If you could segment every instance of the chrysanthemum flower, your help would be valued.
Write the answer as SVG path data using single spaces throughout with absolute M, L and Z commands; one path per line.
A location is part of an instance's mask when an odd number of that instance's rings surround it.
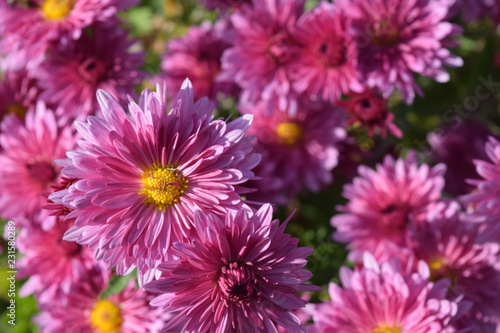
M 22 229 L 17 240 L 18 249 L 23 255 L 22 259 L 18 262 L 19 278 L 29 278 L 20 289 L 19 294 L 23 297 L 33 293 L 40 304 L 62 299 L 70 292 L 71 287 L 83 283 L 92 276 L 101 274 L 107 280 L 108 274 L 105 264 L 95 261 L 93 252 L 86 247 L 73 242 L 64 241 L 63 236 L 70 226 L 63 222 L 55 224 L 50 230 L 45 231 L 38 227 L 38 223 Z
M 338 101 L 342 94 L 346 94 L 352 91 L 360 93 L 364 90 L 360 80 L 357 68 L 357 61 L 358 51 L 352 38 L 347 31 L 350 25 L 350 21 L 343 12 L 334 5 L 323 1 L 317 7 L 303 15 L 298 21 L 296 27 L 293 31 L 293 35 L 298 44 L 298 51 L 290 62 L 290 75 L 293 87 L 298 93 L 305 93 L 312 98 L 320 98 L 334 102 Z
M 461 14 L 462 18 L 469 22 L 481 20 L 487 17 L 492 17 L 498 25 L 500 17 L 500 3 L 496 0 L 457 0 L 455 3 L 455 7 L 458 12 L 461 8 Z
M 225 51 L 222 58 L 222 72 L 219 79 L 229 81 L 234 80 L 243 90 L 241 96 L 242 100 L 256 102 L 262 98 L 269 99 L 276 93 L 279 97 L 286 96 L 291 89 L 287 70 L 287 66 L 292 57 L 293 46 L 296 42 L 292 39 L 291 32 L 297 19 L 304 11 L 304 0 L 253 0 L 252 5 L 244 4 L 239 10 L 232 14 L 230 18 L 233 28 L 226 39 L 234 45 Z
M 445 298 L 449 284 L 447 280 L 441 280 L 435 283 L 429 282 L 429 269 L 425 263 L 420 262 L 416 273 L 410 273 L 397 262 L 385 262 L 379 265 L 370 254 L 366 253 L 364 257 L 364 267 L 353 270 L 343 266 L 340 271 L 340 278 L 343 288 L 331 282 L 329 289 L 331 300 L 315 306 L 313 313 L 314 325 L 309 332 L 318 333 L 359 333 L 363 332 L 384 333 L 401 333 L 406 332 L 417 333 L 443 333 L 448 332 L 448 324 L 453 318 L 461 315 L 463 307 L 455 301 L 450 301 Z
M 14 114 L 23 119 L 28 109 L 34 109 L 39 90 L 35 78 L 30 77 L 26 71 L 21 70 L 14 72 L 7 72 L 3 73 L 4 79 L 0 81 L 0 122 L 6 114 Z
M 201 0 L 201 1 L 208 9 L 213 10 L 220 9 L 224 10 L 233 7 L 237 7 L 245 3 L 251 3 L 251 0 Z
M 242 103 L 239 108 L 243 114 L 254 114 L 254 120 L 248 131 L 250 135 L 256 134 L 258 140 L 256 144 L 257 151 L 265 150 L 269 151 L 268 157 L 275 165 L 273 175 L 282 179 L 282 191 L 292 197 L 302 190 L 308 190 L 316 192 L 332 182 L 332 170 L 337 166 L 338 158 L 337 144 L 346 137 L 344 126 L 345 122 L 345 114 L 343 110 L 332 106 L 327 102 L 318 101 L 314 102 L 302 97 L 294 98 L 290 97 L 282 108 L 278 101 L 262 101 L 255 105 Z M 264 178 L 259 181 L 262 185 L 256 188 L 266 187 L 267 180 Z M 262 163 L 267 163 L 264 159 Z M 255 195 L 259 194 L 258 190 Z
M 8 0 L 1 0 L 0 7 L 0 35 L 4 35 L 0 43 L 0 52 L 6 56 L 2 61 L 2 70 L 15 70 L 38 65 L 44 58 L 46 51 L 50 49 L 55 41 L 61 41 L 65 43 L 72 39 L 78 39 L 82 33 L 83 29 L 96 22 L 108 22 L 112 20 L 113 24 L 117 22 L 114 16 L 118 10 L 126 9 L 137 3 L 137 0 L 48 0 L 18 1 L 7 4 Z
M 173 252 L 177 259 L 160 264 L 161 278 L 146 285 L 144 289 L 160 295 L 150 303 L 155 306 L 162 306 L 165 312 L 179 313 L 167 323 L 162 332 L 184 331 L 201 333 L 210 332 L 276 332 L 276 323 L 293 332 L 306 332 L 293 310 L 304 306 L 306 302 L 295 295 L 296 291 L 316 290 L 315 286 L 301 284 L 313 275 L 302 267 L 307 263 L 306 259 L 314 250 L 310 248 L 297 247 L 298 240 L 283 232 L 287 222 L 280 226 L 278 220 L 272 220 L 272 209 L 270 205 L 264 205 L 254 214 L 246 206 L 236 213 L 228 214 L 224 220 L 214 215 L 206 215 L 200 212 L 195 215 L 196 234 L 186 243 L 177 242 L 173 244 Z
M 388 110 L 387 100 L 374 90 L 370 89 L 366 89 L 363 93 L 350 93 L 347 100 L 339 102 L 338 105 L 344 106 L 349 116 L 348 125 L 360 126 L 367 129 L 370 136 L 374 135 L 375 130 L 379 130 L 382 137 L 386 137 L 387 133 L 387 130 L 400 139 L 403 135 L 402 131 L 393 123 L 394 114 Z
M 68 150 L 74 149 L 75 145 L 74 131 L 68 126 L 58 127 L 55 115 L 51 110 L 47 109 L 43 103 L 38 103 L 35 109 L 28 111 L 24 121 L 15 116 L 6 116 L 1 125 L 0 143 L 4 151 L 0 155 L 0 193 L 0 215 L 6 219 L 15 220 L 24 215 L 30 217 L 39 213 L 46 202 L 46 198 L 42 194 L 50 191 L 50 186 L 54 184 L 59 177 L 60 167 L 55 164 L 55 160 L 63 158 Z M 49 228 L 55 220 L 42 218 L 44 228 Z
M 443 175 L 445 171 L 445 166 L 440 164 L 432 168 L 425 164 L 418 166 L 416 159 L 416 154 L 411 153 L 405 160 L 401 159 L 395 160 L 390 156 L 386 156 L 382 164 L 377 165 L 376 171 L 363 165 L 358 168 L 359 177 L 355 178 L 352 183 L 344 186 L 343 195 L 348 201 L 347 205 L 336 207 L 342 214 L 335 215 L 331 220 L 331 224 L 337 229 L 333 236 L 336 241 L 348 243 L 348 248 L 352 250 L 348 257 L 353 261 L 361 260 L 362 254 L 365 250 L 373 254 L 378 260 L 384 261 L 401 254 L 406 250 L 405 238 L 413 215 L 428 204 L 440 200 L 444 182 Z
M 477 225 L 466 222 L 462 216 L 460 204 L 453 202 L 440 202 L 430 205 L 427 209 L 426 219 L 425 223 L 414 224 L 410 229 L 408 240 L 409 245 L 417 258 L 429 264 L 431 279 L 436 280 L 447 276 L 451 281 L 450 291 L 447 296 L 453 298 L 462 294 L 464 300 L 474 303 L 470 313 L 461 324 L 465 326 L 474 318 L 487 318 L 493 316 L 500 317 L 500 272 L 498 268 L 499 248 L 498 244 L 477 244 L 479 230 Z
M 217 101 L 217 94 L 222 93 L 230 95 L 238 95 L 238 86 L 232 82 L 221 82 L 217 81 L 217 76 L 221 70 L 221 58 L 224 51 L 230 45 L 221 38 L 228 22 L 223 21 L 218 21 L 213 25 L 209 22 L 204 22 L 199 26 L 192 26 L 188 31 L 186 36 L 169 40 L 167 44 L 166 52 L 163 56 L 161 68 L 163 72 L 159 74 L 158 81 L 164 80 L 169 91 L 178 91 L 186 77 L 191 80 L 195 89 L 194 94 L 195 100 L 207 96 L 213 101 Z
M 154 92 L 144 90 L 138 104 L 131 102 L 129 106 L 130 115 L 105 91 L 98 91 L 98 99 L 102 109 L 102 117 L 90 116 L 86 123 L 76 121 L 76 127 L 84 139 L 79 142 L 81 150 L 68 152 L 69 159 L 62 161 L 64 167 L 63 172 L 66 177 L 80 179 L 68 189 L 48 197 L 56 203 L 65 205 L 73 210 L 66 218 L 76 218 L 74 227 L 66 233 L 65 239 L 88 245 L 97 251 L 97 257 L 111 266 L 117 265 L 117 274 L 126 275 L 138 264 L 140 280 L 152 280 L 155 266 L 166 259 L 172 242 L 184 239 L 193 227 L 192 219 L 195 210 L 199 209 L 224 214 L 240 205 L 239 185 L 254 176 L 251 170 L 260 161 L 260 155 L 252 153 L 251 138 L 244 138 L 244 134 L 251 122 L 252 116 L 245 116 L 228 123 L 223 120 L 212 121 L 213 104 L 205 98 L 194 103 L 192 85 L 186 80 L 171 111 L 167 112 L 165 90 Z
M 139 70 L 143 62 L 143 52 L 129 53 L 128 50 L 135 41 L 127 39 L 127 34 L 119 28 L 93 25 L 91 34 L 87 31 L 83 33 L 80 38 L 73 43 L 60 47 L 52 52 L 46 61 L 38 67 L 34 74 L 43 90 L 39 97 L 47 103 L 58 107 L 56 112 L 61 122 L 70 122 L 75 119 L 84 120 L 89 114 L 93 114 L 98 108 L 96 93 L 99 88 L 105 90 L 116 99 L 126 104 L 128 95 L 135 95 L 134 86 L 141 83 L 145 73 Z
M 407 104 L 412 102 L 416 91 L 421 95 L 421 91 L 414 78 L 414 73 L 429 77 L 439 82 L 447 82 L 450 76 L 443 66 L 460 67 L 463 63 L 462 59 L 451 54 L 447 47 L 457 46 L 449 39 L 461 31 L 458 26 L 445 21 L 449 8 L 453 2 L 448 0 L 418 0 L 414 1 L 398 0 L 341 0 L 336 2 L 352 20 L 351 32 L 359 49 L 358 66 L 360 70 L 366 77 L 366 84 L 371 87 L 378 87 L 387 99 L 396 87 L 402 94 Z
M 40 326 L 41 332 L 52 333 L 70 332 L 87 333 L 123 332 L 130 333 L 158 333 L 168 316 L 148 304 L 153 297 L 144 291 L 135 288 L 135 281 L 132 279 L 122 292 L 100 299 L 100 295 L 107 286 L 107 281 L 100 278 L 94 278 L 74 287 L 63 302 L 56 300 L 41 306 L 42 312 L 34 317 L 32 321 Z

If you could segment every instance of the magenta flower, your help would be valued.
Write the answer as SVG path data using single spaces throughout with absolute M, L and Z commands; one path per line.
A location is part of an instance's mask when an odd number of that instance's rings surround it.
M 255 214 L 247 207 L 222 219 L 214 215 L 205 215 L 200 211 L 195 216 L 195 233 L 188 243 L 177 242 L 173 244 L 173 252 L 176 259 L 160 264 L 161 278 L 146 285 L 144 289 L 160 295 L 152 301 L 151 305 L 163 307 L 164 311 L 179 313 L 163 328 L 162 332 L 276 332 L 276 323 L 293 332 L 306 332 L 299 319 L 292 311 L 304 306 L 306 302 L 295 296 L 296 291 L 316 290 L 315 286 L 301 284 L 313 275 L 302 267 L 307 263 L 306 259 L 314 250 L 310 248 L 297 247 L 298 240 L 283 233 L 288 220 L 280 226 L 278 220 L 272 220 L 272 209 L 270 205 L 264 205 Z
M 350 21 L 343 12 L 334 5 L 323 1 L 317 7 L 303 15 L 298 21 L 293 35 L 299 44 L 297 53 L 291 61 L 290 66 L 290 75 L 293 87 L 298 93 L 305 93 L 312 98 L 321 98 L 334 103 L 340 99 L 342 94 L 346 94 L 352 91 L 360 93 L 364 90 L 360 80 L 357 68 L 357 61 L 358 51 L 352 38 L 347 31 L 350 25 Z
M 462 315 L 465 305 L 446 299 L 447 289 L 449 284 L 446 279 L 433 283 L 429 281 L 429 269 L 425 263 L 419 262 L 417 273 L 410 273 L 396 261 L 378 264 L 370 254 L 364 253 L 364 267 L 353 270 L 343 266 L 340 271 L 341 287 L 333 283 L 328 287 L 331 300 L 315 306 L 313 312 L 314 325 L 309 332 L 320 333 L 359 333 L 363 332 L 384 333 L 400 333 L 404 332 L 421 333 L 442 333 L 449 332 L 448 327 L 450 320 Z
M 358 48 L 358 62 L 359 70 L 365 75 L 367 86 L 379 88 L 387 99 L 396 87 L 402 94 L 406 103 L 412 103 L 416 91 L 422 93 L 414 78 L 414 73 L 429 77 L 439 82 L 449 82 L 449 75 L 444 66 L 462 67 L 463 62 L 461 58 L 451 54 L 447 48 L 457 46 L 449 39 L 461 32 L 460 27 L 445 21 L 452 1 L 446 0 L 341 0 L 336 2 L 352 20 L 351 32 Z
M 282 181 L 282 191 L 288 197 L 292 197 L 302 190 L 317 192 L 332 182 L 332 170 L 337 166 L 338 158 L 338 143 L 347 136 L 344 128 L 345 114 L 342 109 L 332 106 L 327 102 L 318 101 L 314 102 L 302 97 L 295 99 L 290 97 L 282 107 L 278 101 L 262 101 L 255 105 L 249 104 L 241 104 L 239 110 L 244 114 L 254 114 L 254 120 L 248 131 L 248 134 L 257 136 L 256 151 L 269 151 L 265 153 L 269 160 L 261 162 L 274 164 L 272 173 L 268 173 L 270 178 L 279 177 Z M 265 176 L 261 181 L 255 182 L 256 187 L 265 191 L 268 181 Z M 259 190 L 252 199 L 258 199 Z
M 70 225 L 63 223 L 57 223 L 48 231 L 41 230 L 35 222 L 31 227 L 23 228 L 17 240 L 18 249 L 23 255 L 22 259 L 18 262 L 19 278 L 29 278 L 20 289 L 19 295 L 23 297 L 34 294 L 39 303 L 45 304 L 57 300 L 64 299 L 73 287 L 96 275 L 102 275 L 106 280 L 109 274 L 104 264 L 95 261 L 93 252 L 86 247 L 73 242 L 64 241 L 63 236 Z
M 42 312 L 34 317 L 32 321 L 40 326 L 41 332 L 53 333 L 64 332 L 93 333 L 99 332 L 158 333 L 168 316 L 163 314 L 157 309 L 149 305 L 152 296 L 142 290 L 135 288 L 135 282 L 133 278 L 122 292 L 101 299 L 99 295 L 107 288 L 107 281 L 100 278 L 94 278 L 72 288 L 64 303 L 56 300 L 41 306 Z
M 432 168 L 425 164 L 418 166 L 416 159 L 416 154 L 411 153 L 405 160 L 401 159 L 395 160 L 390 155 L 386 156 L 382 164 L 378 164 L 375 171 L 363 165 L 358 168 L 358 176 L 351 183 L 344 186 L 343 196 L 350 201 L 345 205 L 337 207 L 341 214 L 335 215 L 331 220 L 331 224 L 337 229 L 333 236 L 336 241 L 348 243 L 348 248 L 353 251 L 348 255 L 351 261 L 360 261 L 364 250 L 372 253 L 377 260 L 384 261 L 396 256 L 405 256 L 404 252 L 408 252 L 405 240 L 412 217 L 427 205 L 440 199 L 444 183 L 443 175 L 445 171 L 445 166 L 440 164 Z
M 251 121 L 251 116 L 245 116 L 228 123 L 223 120 L 212 121 L 213 104 L 205 98 L 194 103 L 192 85 L 186 80 L 171 111 L 167 112 L 165 90 L 154 92 L 144 90 L 138 104 L 132 102 L 129 106 L 130 115 L 105 91 L 98 91 L 98 99 L 103 113 L 102 117 L 89 116 L 87 123 L 76 122 L 76 127 L 85 140 L 79 142 L 81 150 L 67 153 L 69 158 L 62 162 L 64 166 L 63 173 L 66 177 L 81 179 L 68 188 L 48 197 L 56 203 L 64 205 L 73 210 L 66 218 L 75 218 L 75 226 L 66 233 L 65 239 L 88 245 L 90 249 L 95 249 L 97 258 L 106 262 L 110 267 L 116 265 L 118 275 L 126 275 L 138 264 L 140 283 L 153 279 L 155 265 L 166 260 L 172 243 L 187 238 L 193 227 L 192 219 L 195 210 L 202 210 L 222 214 L 237 208 L 241 201 L 239 194 L 239 185 L 254 176 L 251 170 L 260 160 L 260 155 L 252 153 L 251 138 L 244 138 L 244 134 Z
M 5 76 L 4 80 L 0 80 L 0 122 L 6 114 L 14 114 L 23 119 L 28 109 L 34 109 L 39 91 L 36 80 L 29 76 L 27 72 L 23 70 L 13 72 L 7 72 L 3 73 Z
M 220 9 L 225 10 L 232 7 L 237 7 L 245 3 L 251 3 L 251 0 L 201 0 L 201 1 L 208 9 L 213 10 Z
M 228 35 L 226 39 L 234 45 L 225 51 L 222 58 L 222 67 L 221 80 L 229 81 L 233 80 L 243 89 L 241 97 L 243 101 L 248 101 L 256 102 L 262 98 L 269 100 L 275 93 L 280 97 L 286 96 L 291 91 L 287 68 L 288 64 L 293 57 L 292 53 L 295 42 L 291 36 L 291 32 L 297 19 L 304 11 L 304 0 L 252 0 L 253 5 L 243 4 L 240 9 L 231 15 L 230 19 L 234 29 Z
M 41 212 L 41 208 L 46 204 L 46 198 L 42 194 L 50 191 L 50 186 L 56 182 L 61 168 L 55 164 L 55 160 L 65 157 L 66 152 L 75 147 L 74 131 L 68 126 L 58 127 L 54 113 L 45 107 L 44 103 L 38 103 L 35 109 L 27 112 L 24 122 L 14 115 L 7 116 L 1 124 L 0 143 L 3 149 L 0 155 L 0 193 L 0 215 L 6 219 L 16 220 L 22 216 L 26 216 L 30 219 Z M 44 229 L 49 228 L 54 223 L 54 219 L 39 217 Z
M 93 25 L 91 34 L 85 32 L 73 43 L 59 48 L 51 53 L 49 57 L 37 70 L 34 74 L 38 79 L 43 90 L 39 98 L 50 104 L 58 107 L 56 113 L 59 117 L 61 122 L 70 122 L 76 119 L 85 120 L 88 114 L 93 114 L 98 108 L 96 96 L 97 89 L 104 89 L 125 106 L 127 102 L 127 95 L 135 95 L 134 86 L 140 84 L 145 75 L 139 68 L 143 63 L 143 52 L 130 53 L 126 52 L 135 41 L 128 40 L 125 32 L 115 27 L 107 28 L 101 25 Z
M 0 0 L 0 35 L 4 35 L 0 43 L 0 52 L 5 56 L 1 64 L 3 70 L 16 70 L 28 67 L 30 69 L 39 64 L 44 58 L 46 52 L 51 49 L 54 43 L 67 43 L 71 40 L 80 38 L 83 29 L 91 25 L 95 22 L 107 22 L 114 25 L 117 21 L 114 17 L 118 10 L 129 8 L 138 2 L 137 0 L 39 0 L 29 1 L 29 6 L 22 1 L 7 4 L 7 0 Z
M 228 48 L 229 44 L 222 40 L 223 33 L 227 28 L 227 22 L 223 21 L 219 21 L 213 25 L 209 22 L 205 22 L 200 26 L 192 26 L 188 31 L 186 36 L 169 40 L 167 44 L 166 52 L 163 56 L 162 65 L 162 71 L 157 78 L 160 83 L 164 80 L 167 86 L 170 91 L 178 91 L 186 77 L 192 81 L 195 88 L 194 94 L 195 100 L 208 96 L 213 102 L 217 101 L 217 94 L 222 93 L 229 95 L 238 95 L 238 86 L 231 82 L 218 82 L 217 77 L 221 70 L 221 58 L 224 50 Z

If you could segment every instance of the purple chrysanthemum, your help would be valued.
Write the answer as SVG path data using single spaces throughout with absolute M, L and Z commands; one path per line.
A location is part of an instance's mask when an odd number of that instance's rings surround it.
M 127 34 L 119 28 L 93 25 L 91 34 L 87 31 L 82 33 L 79 39 L 69 45 L 60 46 L 57 50 L 53 50 L 47 60 L 37 68 L 34 74 L 43 90 L 39 97 L 49 105 L 58 106 L 56 113 L 62 122 L 70 122 L 75 119 L 84 120 L 89 114 L 93 114 L 98 108 L 96 93 L 99 88 L 105 90 L 116 99 L 126 104 L 128 95 L 134 96 L 134 86 L 141 83 L 145 73 L 139 70 L 143 62 L 143 52 L 127 53 L 134 41 L 127 38 Z
M 252 1 L 250 0 L 201 0 L 201 1 L 208 9 L 213 10 L 220 9 L 225 10 L 232 7 L 237 7 L 245 3 L 249 3 Z
M 58 127 L 55 115 L 40 102 L 36 105 L 36 109 L 28 111 L 24 121 L 15 116 L 10 115 L 5 118 L 1 124 L 0 143 L 4 151 L 0 153 L 0 184 L 0 214 L 3 218 L 15 220 L 23 216 L 30 218 L 34 215 L 38 214 L 46 203 L 46 198 L 42 194 L 50 191 L 50 186 L 56 182 L 61 168 L 55 164 L 55 160 L 63 158 L 68 150 L 74 149 L 76 142 L 73 129 L 68 126 Z M 42 226 L 47 229 L 53 224 L 54 219 L 43 218 Z
M 309 332 L 320 333 L 363 333 L 367 332 L 380 333 L 442 333 L 449 332 L 448 327 L 450 320 L 462 314 L 463 308 L 459 303 L 445 299 L 449 283 L 446 279 L 433 283 L 429 281 L 429 270 L 425 263 L 420 262 L 416 273 L 410 273 L 396 261 L 379 264 L 367 252 L 364 257 L 364 267 L 353 270 L 346 267 L 341 267 L 340 274 L 342 288 L 332 282 L 329 287 L 331 301 L 314 306 L 313 316 L 314 324 Z
M 267 174 L 272 177 L 279 177 L 282 181 L 282 191 L 291 197 L 303 190 L 308 190 L 316 192 L 332 182 L 332 170 L 337 166 L 338 158 L 338 143 L 346 137 L 345 126 L 345 114 L 342 109 L 333 106 L 327 102 L 313 101 L 300 97 L 295 99 L 290 97 L 282 108 L 278 101 L 262 101 L 256 105 L 248 104 L 241 104 L 239 110 L 244 114 L 254 114 L 254 120 L 248 131 L 250 135 L 255 134 L 257 138 L 256 149 L 260 151 L 270 151 L 267 155 L 273 165 L 273 172 Z M 265 189 L 267 182 L 265 176 L 262 180 L 255 182 L 256 187 Z M 255 194 L 255 199 L 259 194 L 259 190 Z M 264 159 L 262 163 L 267 163 Z
M 213 101 L 217 101 L 217 93 L 223 93 L 231 95 L 238 95 L 238 86 L 232 82 L 218 82 L 217 77 L 221 70 L 221 58 L 224 51 L 230 45 L 221 38 L 227 26 L 227 22 L 223 21 L 218 21 L 213 25 L 209 22 L 205 22 L 200 26 L 192 26 L 184 37 L 169 40 L 167 44 L 166 52 L 163 58 L 161 67 L 163 72 L 159 74 L 158 81 L 164 80 L 169 91 L 178 91 L 186 77 L 191 80 L 195 89 L 194 94 L 195 100 L 207 96 Z
M 348 243 L 348 248 L 352 250 L 348 257 L 353 261 L 361 260 L 364 250 L 373 253 L 377 260 L 384 261 L 407 251 L 405 241 L 411 217 L 428 204 L 440 200 L 444 182 L 443 175 L 445 171 L 445 166 L 440 164 L 432 168 L 425 164 L 418 166 L 416 159 L 416 154 L 412 154 L 405 159 L 394 160 L 391 156 L 386 156 L 382 164 L 377 165 L 376 171 L 362 165 L 358 169 L 359 177 L 355 178 L 352 183 L 344 186 L 343 196 L 350 201 L 346 205 L 337 207 L 342 214 L 335 215 L 331 220 L 331 224 L 337 229 L 333 237 L 337 241 Z
M 35 79 L 29 76 L 27 72 L 23 70 L 13 72 L 6 72 L 2 74 L 6 77 L 2 80 L 0 80 L 0 122 L 6 114 L 14 114 L 23 119 L 28 109 L 34 109 L 39 90 Z
M 359 80 L 359 75 L 357 67 L 357 47 L 347 31 L 350 25 L 350 21 L 343 12 L 334 5 L 323 1 L 319 6 L 303 15 L 298 21 L 293 33 L 294 38 L 298 43 L 298 50 L 290 63 L 290 75 L 293 87 L 298 93 L 305 93 L 312 98 L 320 98 L 334 102 L 340 100 L 342 94 L 346 94 L 352 91 L 359 93 L 363 91 L 363 87 Z
M 288 95 L 290 88 L 287 66 L 292 57 L 291 52 L 295 43 L 291 35 L 292 30 L 296 21 L 304 11 L 304 0 L 253 0 L 251 4 L 243 4 L 240 9 L 231 15 L 230 19 L 233 26 L 232 32 L 228 33 L 227 40 L 234 45 L 225 51 L 222 58 L 222 71 L 220 79 L 237 83 L 243 90 L 241 96 L 242 100 L 256 102 L 262 98 L 269 100 L 275 93 L 280 97 Z
M 497 25 L 500 21 L 500 3 L 496 0 L 457 0 L 455 3 L 455 8 L 457 11 L 461 9 L 461 14 L 463 18 L 467 21 L 474 21 L 481 20 L 487 17 L 492 17 L 495 21 Z
M 23 255 L 22 259 L 18 262 L 19 278 L 30 277 L 23 285 L 19 292 L 22 297 L 33 294 L 39 302 L 43 304 L 65 298 L 72 287 L 79 284 L 96 275 L 102 275 L 107 280 L 108 273 L 104 264 L 95 261 L 93 252 L 86 247 L 73 242 L 64 241 L 63 236 L 70 226 L 65 223 L 57 223 L 48 231 L 41 230 L 35 222 L 32 226 L 22 229 L 17 240 L 18 249 Z
M 161 278 L 146 285 L 144 289 L 159 294 L 150 304 L 163 307 L 164 311 L 179 313 L 163 328 L 162 332 L 184 331 L 200 333 L 209 332 L 276 332 L 276 323 L 293 332 L 306 332 L 293 310 L 304 306 L 306 302 L 295 295 L 296 291 L 317 290 L 314 286 L 301 284 L 313 275 L 304 268 L 307 258 L 314 250 L 310 248 L 297 247 L 298 240 L 284 233 L 287 222 L 280 225 L 278 220 L 272 220 L 272 208 L 268 204 L 263 206 L 254 214 L 246 206 L 236 213 L 229 214 L 223 219 L 214 215 L 204 215 L 201 211 L 195 215 L 196 234 L 186 243 L 177 242 L 173 244 L 173 253 L 177 259 L 160 264 Z
M 92 278 L 73 287 L 63 302 L 56 300 L 41 306 L 42 312 L 33 318 L 33 322 L 40 326 L 41 332 L 48 333 L 71 333 L 75 332 L 86 333 L 124 332 L 129 333 L 158 333 L 168 316 L 148 304 L 153 296 L 140 289 L 136 289 L 134 279 L 130 281 L 123 291 L 105 298 L 100 298 L 100 294 L 107 288 L 107 281 L 102 278 Z
M 144 90 L 138 104 L 131 102 L 129 106 L 130 115 L 105 91 L 98 91 L 98 99 L 102 109 L 102 117 L 90 116 L 86 123 L 76 121 L 76 127 L 85 140 L 78 142 L 81 150 L 68 152 L 69 159 L 62 161 L 64 176 L 80 179 L 68 189 L 53 194 L 48 198 L 73 210 L 66 218 L 76 218 L 74 227 L 67 232 L 65 238 L 97 250 L 97 258 L 112 266 L 116 265 L 118 274 L 124 275 L 130 272 L 137 263 L 139 267 L 140 281 L 153 279 L 155 266 L 166 259 L 171 243 L 186 238 L 193 227 L 192 220 L 194 211 L 199 209 L 224 214 L 240 205 L 239 185 L 254 176 L 251 170 L 260 161 L 260 155 L 252 153 L 251 138 L 244 138 L 244 134 L 251 122 L 252 116 L 245 116 L 228 123 L 223 120 L 212 120 L 213 104 L 205 98 L 194 103 L 192 85 L 186 80 L 171 111 L 167 113 L 165 89 L 154 92 Z
M 403 94 L 404 100 L 408 103 L 412 102 L 416 91 L 421 95 L 421 91 L 414 78 L 414 73 L 430 77 L 439 82 L 445 82 L 449 81 L 449 75 L 443 66 L 462 66 L 463 62 L 461 58 L 451 54 L 447 47 L 452 47 L 457 45 L 449 39 L 461 31 L 460 27 L 445 21 L 449 8 L 454 1 L 448 0 L 341 0 L 336 2 L 352 20 L 351 32 L 359 49 L 358 64 L 359 69 L 366 77 L 366 83 L 371 87 L 378 87 L 387 99 L 396 87 Z
M 15 70 L 38 65 L 43 60 L 46 51 L 50 49 L 55 41 L 66 43 L 73 39 L 79 39 L 84 29 L 95 22 L 117 23 L 114 17 L 118 10 L 126 9 L 137 3 L 137 0 L 46 0 L 20 1 L 7 4 L 8 0 L 0 0 L 0 33 L 3 37 L 0 41 L 0 52 L 6 57 L 2 61 L 2 70 Z

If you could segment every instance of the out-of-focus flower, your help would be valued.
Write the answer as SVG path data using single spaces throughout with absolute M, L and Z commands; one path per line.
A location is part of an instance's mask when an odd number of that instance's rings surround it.
M 299 291 L 316 290 L 315 286 L 302 284 L 313 275 L 303 268 L 307 262 L 306 258 L 314 251 L 310 248 L 297 247 L 298 240 L 284 233 L 287 222 L 280 225 L 278 220 L 272 220 L 272 209 L 270 205 L 264 205 L 254 215 L 249 208 L 244 207 L 236 213 L 229 214 L 223 219 L 214 215 L 206 215 L 200 212 L 195 215 L 196 232 L 188 243 L 177 242 L 173 244 L 173 252 L 177 259 L 160 264 L 161 278 L 146 285 L 145 289 L 159 295 L 150 304 L 163 307 L 164 311 L 179 313 L 163 328 L 163 332 L 184 331 L 203 333 L 208 332 L 276 332 L 276 323 L 292 332 L 306 332 L 300 320 L 292 311 L 303 306 L 307 303 L 294 294 Z
M 224 120 L 213 120 L 213 105 L 205 98 L 194 103 L 192 85 L 186 80 L 171 111 L 167 112 L 165 90 L 158 86 L 156 92 L 144 90 L 138 104 L 131 102 L 129 106 L 130 115 L 105 91 L 98 91 L 98 99 L 102 109 L 102 117 L 90 116 L 86 123 L 76 121 L 76 127 L 84 139 L 78 142 L 81 150 L 69 152 L 68 159 L 63 161 L 63 174 L 67 177 L 81 179 L 68 188 L 48 197 L 56 203 L 65 205 L 72 210 L 65 218 L 70 219 L 75 218 L 75 226 L 66 233 L 65 239 L 88 245 L 92 249 L 96 249 L 97 258 L 116 268 L 119 275 L 127 275 L 137 264 L 140 283 L 151 280 L 154 276 L 156 264 L 166 260 L 173 242 L 185 239 L 193 228 L 192 218 L 195 210 L 203 210 L 223 215 L 241 205 L 239 185 L 255 176 L 251 170 L 260 160 L 260 155 L 252 153 L 250 138 L 244 138 L 245 131 L 251 123 L 252 116 L 243 116 L 227 124 Z
M 246 3 L 251 3 L 251 0 L 201 0 L 201 1 L 208 9 L 213 10 L 219 9 L 224 10 L 225 10 L 232 7 L 238 7 L 243 4 Z
M 6 77 L 2 80 L 0 80 L 0 122 L 6 114 L 14 114 L 23 119 L 28 109 L 34 109 L 39 90 L 35 79 L 29 76 L 25 70 L 21 70 L 19 71 L 2 73 Z

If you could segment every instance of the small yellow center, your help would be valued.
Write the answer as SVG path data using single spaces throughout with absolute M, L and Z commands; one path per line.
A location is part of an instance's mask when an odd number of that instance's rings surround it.
M 373 328 L 372 333 L 402 333 L 402 331 L 399 327 L 391 326 L 390 326 L 386 324 L 383 324 L 375 328 Z
M 27 108 L 19 104 L 15 103 L 16 104 L 9 105 L 7 109 L 7 113 L 11 113 L 16 115 L 21 118 L 25 118 L 24 117 L 27 111 Z
M 42 5 L 41 8 L 43 12 L 48 20 L 58 20 L 62 19 L 67 16 L 69 12 L 73 9 L 76 0 L 45 0 Z
M 120 332 L 123 321 L 123 318 L 121 313 L 121 309 L 111 301 L 105 299 L 97 302 L 92 311 L 90 316 L 92 328 L 100 333 L 107 333 Z
M 146 195 L 147 197 L 146 203 L 150 204 L 154 204 L 157 208 L 161 210 L 170 206 L 177 202 L 187 187 L 188 180 L 183 177 L 180 171 L 176 169 L 176 165 L 169 165 L 165 167 L 159 167 L 145 171 L 142 175 L 142 179 L 144 186 L 140 193 Z
M 302 129 L 298 124 L 291 122 L 283 122 L 278 125 L 276 131 L 278 137 L 281 142 L 291 146 L 296 144 L 303 137 L 303 133 Z

